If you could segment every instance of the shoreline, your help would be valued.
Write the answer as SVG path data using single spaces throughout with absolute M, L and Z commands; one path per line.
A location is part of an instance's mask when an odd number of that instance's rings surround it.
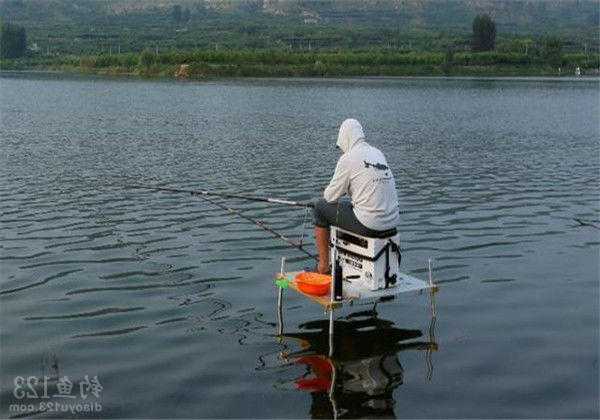
M 0 60 L 0 71 L 20 71 L 127 77 L 147 79 L 196 80 L 209 80 L 239 78 L 391 78 L 433 77 L 438 78 L 497 78 L 501 77 L 524 78 L 536 77 L 565 78 L 583 76 L 600 76 L 600 55 L 564 54 L 551 58 L 512 52 L 459 52 L 445 55 L 439 52 L 396 52 L 374 51 L 317 52 L 257 51 L 232 50 L 222 51 L 171 51 L 155 53 L 146 50 L 141 53 L 130 53 L 88 56 L 69 55 L 49 56 L 30 56 L 21 58 Z
M 64 70 L 49 69 L 0 69 L 0 76 L 25 75 L 69 76 L 86 78 L 91 77 L 96 77 L 104 79 L 152 81 L 205 82 L 228 80 L 247 80 L 251 81 L 270 80 L 287 80 L 299 82 L 337 82 L 342 82 L 355 80 L 366 81 L 423 80 L 445 80 L 500 81 L 529 81 L 552 82 L 560 81 L 569 82 L 600 82 L 600 75 L 534 75 L 530 74 L 524 75 L 483 74 L 475 75 L 400 75 L 396 76 L 384 75 L 334 75 L 312 76 L 215 76 L 180 78 L 164 75 L 149 75 L 132 72 L 99 72 Z

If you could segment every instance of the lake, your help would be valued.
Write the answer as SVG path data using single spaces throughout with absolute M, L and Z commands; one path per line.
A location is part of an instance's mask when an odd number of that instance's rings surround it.
M 153 81 L 46 75 L 4 74 L 0 79 L 0 145 L 2 156 L 0 187 L 1 417 L 23 414 L 24 409 L 39 411 L 38 417 L 182 417 L 320 418 L 339 417 L 475 418 L 492 417 L 599 417 L 599 400 L 600 105 L 598 80 L 514 79 L 434 79 L 231 80 L 200 82 Z M 389 303 L 345 309 L 338 314 L 335 355 L 327 357 L 327 317 L 318 305 L 286 292 L 284 337 L 276 336 L 276 290 L 272 282 L 284 255 L 290 269 L 312 268 L 314 262 L 254 225 L 198 197 L 126 188 L 133 183 L 310 200 L 318 198 L 332 174 L 338 155 L 335 145 L 339 123 L 350 116 L 362 121 L 368 141 L 384 151 L 396 178 L 401 210 L 402 270 L 425 280 L 427 261 L 431 256 L 437 284 L 436 318 L 432 320 L 428 294 L 405 295 Z M 298 241 L 302 239 L 313 253 L 312 221 L 301 208 L 216 199 Z M 89 411 L 66 411 L 65 404 L 91 403 Z

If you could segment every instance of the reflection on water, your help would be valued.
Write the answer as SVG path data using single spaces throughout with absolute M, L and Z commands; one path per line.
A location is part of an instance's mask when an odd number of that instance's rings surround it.
M 316 418 L 396 418 L 394 408 L 395 402 L 393 393 L 396 388 L 403 384 L 404 376 L 404 369 L 400 361 L 402 352 L 411 350 L 424 352 L 427 371 L 427 379 L 431 378 L 433 366 L 430 352 L 439 350 L 434 335 L 434 327 L 435 317 L 431 318 L 430 328 L 426 337 L 421 330 L 397 328 L 392 321 L 378 318 L 376 311 L 367 311 L 350 314 L 346 317 L 335 321 L 334 350 L 333 355 L 329 357 L 329 321 L 324 319 L 307 322 L 299 325 L 300 332 L 284 334 L 281 338 L 285 350 L 281 352 L 282 362 L 302 365 L 305 369 L 302 374 L 292 380 L 294 386 L 298 391 L 310 393 L 311 398 L 310 417 Z M 300 346 L 299 350 L 288 350 Z

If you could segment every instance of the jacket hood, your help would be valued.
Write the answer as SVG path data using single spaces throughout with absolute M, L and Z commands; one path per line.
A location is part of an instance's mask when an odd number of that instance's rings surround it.
M 341 125 L 339 131 L 337 142 L 337 145 L 342 151 L 344 153 L 348 152 L 354 145 L 364 140 L 365 138 L 361 124 L 355 119 L 346 119 Z

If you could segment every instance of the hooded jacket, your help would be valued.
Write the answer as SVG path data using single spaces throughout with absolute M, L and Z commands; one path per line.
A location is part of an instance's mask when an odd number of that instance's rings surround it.
M 365 226 L 373 230 L 386 230 L 394 228 L 399 224 L 399 208 L 394 177 L 382 152 L 366 142 L 362 127 L 356 119 L 346 119 L 340 127 L 337 141 L 337 145 L 343 153 L 337 163 L 333 177 L 324 192 L 324 197 L 327 202 L 335 202 L 346 194 L 350 196 L 356 218 Z

